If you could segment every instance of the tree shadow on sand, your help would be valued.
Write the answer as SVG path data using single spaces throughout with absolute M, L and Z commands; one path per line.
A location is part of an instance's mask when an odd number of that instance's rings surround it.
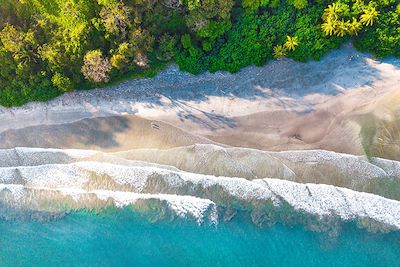
M 94 145 L 103 148 L 107 148 L 118 147 L 119 145 L 115 138 L 116 135 L 125 131 L 130 127 L 126 117 L 118 116 L 110 117 L 90 119 L 85 119 L 75 122 L 66 124 L 44 125 L 32 126 L 20 129 L 12 129 L 5 131 L 0 134 L 0 148 L 26 147 L 57 148 L 69 147 L 73 144 L 76 146 L 84 147 Z
M 224 72 L 217 72 L 212 74 L 207 72 L 196 76 L 178 70 L 177 66 L 173 65 L 153 78 L 129 81 L 120 85 L 121 89 L 131 92 L 142 103 L 147 107 L 161 107 L 169 105 L 177 110 L 177 116 L 182 120 L 189 120 L 211 129 L 222 126 L 231 128 L 236 126 L 234 121 L 228 117 L 223 115 L 193 107 L 191 103 L 197 104 L 208 101 L 213 97 L 232 99 L 238 98 L 247 100 L 266 99 L 271 99 L 274 104 L 284 109 L 288 109 L 301 113 L 307 113 L 313 110 L 312 105 L 307 106 L 303 101 L 305 97 L 313 95 L 334 96 L 356 88 L 370 86 L 376 81 L 382 78 L 380 70 L 376 68 L 372 62 L 385 63 L 395 69 L 400 69 L 400 60 L 393 58 L 381 60 L 375 60 L 369 55 L 358 52 L 348 44 L 343 48 L 333 51 L 317 62 L 300 63 L 289 59 L 274 60 L 262 67 L 248 67 L 235 74 Z M 302 108 L 297 111 L 296 107 L 300 103 Z M 170 103 L 165 103 L 164 99 L 168 99 Z

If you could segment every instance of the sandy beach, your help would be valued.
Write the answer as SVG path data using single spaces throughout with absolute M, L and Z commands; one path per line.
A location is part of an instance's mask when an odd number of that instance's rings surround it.
M 246 147 L 272 151 L 307 149 L 322 149 L 358 155 L 370 154 L 391 159 L 399 159 L 400 119 L 400 60 L 391 58 L 383 60 L 375 59 L 369 55 L 357 52 L 349 44 L 341 49 L 332 52 L 318 62 L 301 63 L 286 59 L 274 61 L 262 67 L 248 67 L 235 74 L 220 72 L 203 74 L 195 76 L 180 71 L 173 64 L 154 78 L 128 81 L 110 88 L 68 93 L 46 103 L 30 103 L 19 108 L 0 108 L 0 148 L 6 148 L 18 146 L 97 149 L 104 151 L 118 151 L 139 148 L 168 148 L 199 143 L 213 143 L 229 146 Z

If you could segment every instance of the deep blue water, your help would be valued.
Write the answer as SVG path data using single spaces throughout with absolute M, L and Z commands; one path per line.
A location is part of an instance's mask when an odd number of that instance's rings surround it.
M 70 214 L 61 219 L 46 222 L 30 221 L 0 221 L 0 266 L 400 266 L 400 232 L 384 235 L 370 234 L 351 225 L 345 226 L 338 237 L 334 238 L 324 234 L 307 231 L 300 226 L 291 227 L 279 224 L 261 229 L 238 218 L 228 223 L 221 223 L 217 226 L 206 225 L 200 226 L 193 222 L 183 220 L 153 223 L 130 212 L 124 211 L 99 214 L 81 212 Z

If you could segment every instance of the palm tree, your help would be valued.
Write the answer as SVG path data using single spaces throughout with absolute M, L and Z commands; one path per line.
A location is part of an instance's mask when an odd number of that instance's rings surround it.
M 323 19 L 325 20 L 329 19 L 333 19 L 335 20 L 339 18 L 339 14 L 342 12 L 342 8 L 339 3 L 334 3 L 330 5 L 324 10 Z
M 323 31 L 326 35 L 333 35 L 335 31 L 335 27 L 336 21 L 331 19 L 332 18 L 328 18 L 321 26 L 321 27 Z
M 355 35 L 357 36 L 359 31 L 360 31 L 362 27 L 362 23 L 358 21 L 357 20 L 357 19 L 353 17 L 353 21 L 352 22 L 348 21 L 346 23 L 349 35 Z
M 348 32 L 348 28 L 346 23 L 343 19 L 339 21 L 338 20 L 335 26 L 335 34 L 338 36 L 342 37 Z
M 293 37 L 287 36 L 287 40 L 284 45 L 284 49 L 285 48 L 290 51 L 294 51 L 295 49 L 299 44 L 298 38 L 297 37 Z
M 282 45 L 276 45 L 273 50 L 274 50 L 273 53 L 274 57 L 278 59 L 281 58 L 285 57 L 287 55 L 287 51 L 285 47 Z
M 28 49 L 27 47 L 23 47 L 22 49 L 14 54 L 14 59 L 19 62 L 25 64 L 27 64 L 31 62 L 32 61 L 36 61 L 34 58 L 34 54 L 32 50 Z
M 361 23 L 365 25 L 366 26 L 372 26 L 374 22 L 379 15 L 379 11 L 377 11 L 374 7 L 370 6 L 362 11 L 365 13 L 361 15 L 360 18 Z

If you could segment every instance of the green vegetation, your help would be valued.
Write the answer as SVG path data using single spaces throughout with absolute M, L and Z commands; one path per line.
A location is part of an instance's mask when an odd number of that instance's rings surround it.
M 182 69 L 193 73 L 222 70 L 233 72 L 252 64 L 261 65 L 274 58 L 289 57 L 299 61 L 316 60 L 332 49 L 351 39 L 358 50 L 371 52 L 379 57 L 400 56 L 400 0 L 376 0 L 372 1 L 354 0 L 285 0 L 96 0 L 0 0 L 0 104 L 6 106 L 19 105 L 32 100 L 44 101 L 74 88 L 87 89 L 100 86 L 126 78 L 153 74 L 171 61 L 177 62 Z

